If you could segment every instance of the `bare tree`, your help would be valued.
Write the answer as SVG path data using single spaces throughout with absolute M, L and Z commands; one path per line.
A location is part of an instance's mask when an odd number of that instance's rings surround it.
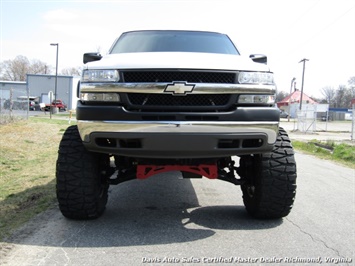
M 336 92 L 335 99 L 335 103 L 337 108 L 349 108 L 351 105 L 352 94 L 350 88 L 348 88 L 344 85 L 340 85 L 337 90 Z
M 5 61 L 1 63 L 1 79 L 3 80 L 16 81 L 25 81 L 26 79 L 26 74 L 27 74 L 30 67 L 30 63 L 26 56 L 19 55 L 13 60 L 5 60 Z
M 351 77 L 348 81 L 349 88 L 350 90 L 351 96 L 354 100 L 355 96 L 355 76 Z
M 20 55 L 15 57 L 15 59 L 11 60 L 6 60 L 0 63 L 0 79 L 4 80 L 13 81 L 25 81 L 28 74 L 50 74 L 51 72 L 49 65 L 39 60 L 32 60 L 31 62 L 24 56 Z
M 49 65 L 48 64 L 43 62 L 39 60 L 32 60 L 30 65 L 29 72 L 31 74 L 51 74 L 51 70 Z
M 322 93 L 326 100 L 326 101 L 329 105 L 333 104 L 333 100 L 335 96 L 336 92 L 335 94 L 335 89 L 333 87 L 327 86 L 328 87 L 323 87 L 321 90 Z
M 351 86 L 355 86 L 355 76 L 351 77 L 350 77 L 348 81 L 348 84 Z
M 105 48 L 104 50 L 100 45 L 97 45 L 94 50 L 96 52 L 102 55 L 107 54 L 108 54 L 108 52 Z
M 81 76 L 81 72 L 82 72 L 80 68 L 79 67 L 75 68 L 74 67 L 70 68 L 62 69 L 61 73 L 62 75 L 73 76 Z
M 97 53 L 101 53 L 102 49 L 102 47 L 98 45 L 97 45 L 95 49 L 95 50 Z

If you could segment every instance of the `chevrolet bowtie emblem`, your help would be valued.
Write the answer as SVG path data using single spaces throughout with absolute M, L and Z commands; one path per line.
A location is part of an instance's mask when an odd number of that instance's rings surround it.
M 170 92 L 174 95 L 178 96 L 182 96 L 186 95 L 187 92 L 192 92 L 195 86 L 194 84 L 186 84 L 186 82 L 173 82 L 173 84 L 168 84 L 165 89 L 164 92 Z

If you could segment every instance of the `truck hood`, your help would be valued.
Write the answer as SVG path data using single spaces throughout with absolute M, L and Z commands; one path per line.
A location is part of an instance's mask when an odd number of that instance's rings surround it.
M 271 71 L 267 65 L 253 62 L 250 58 L 238 55 L 204 53 L 180 52 L 150 52 L 148 53 L 132 53 L 112 54 L 104 56 L 100 61 L 98 61 L 87 63 L 86 68 L 91 69 L 151 69 L 194 69 L 217 70 L 232 70 L 255 71 Z

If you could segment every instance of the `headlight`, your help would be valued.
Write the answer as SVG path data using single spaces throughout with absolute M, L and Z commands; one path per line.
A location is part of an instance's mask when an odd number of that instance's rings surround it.
M 82 82 L 115 82 L 119 81 L 119 74 L 117 70 L 85 70 L 83 71 Z
M 275 102 L 275 96 L 273 95 L 240 95 L 238 99 L 238 103 L 247 104 L 274 104 Z
M 241 84 L 274 84 L 274 82 L 273 73 L 255 72 L 239 72 L 238 78 L 238 82 Z
M 81 93 L 80 96 L 80 100 L 86 102 L 119 102 L 120 100 L 120 98 L 119 94 L 115 93 Z

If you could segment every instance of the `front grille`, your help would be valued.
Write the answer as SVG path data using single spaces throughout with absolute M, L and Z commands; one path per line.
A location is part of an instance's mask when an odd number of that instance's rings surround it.
M 124 71 L 122 73 L 123 77 L 123 81 L 128 83 L 133 82 L 141 83 L 148 82 L 164 82 L 183 81 L 191 83 L 235 83 L 236 77 L 236 73 L 226 72 L 213 72 L 203 71 L 205 72 L 197 71 Z
M 220 106 L 226 106 L 229 102 L 231 95 L 227 94 L 193 94 L 182 96 L 175 96 L 168 94 L 154 94 L 132 93 L 128 93 L 128 99 L 132 105 L 141 106 L 142 108 L 147 107 L 189 107 L 193 106 L 200 107 L 212 106 L 216 107 Z

